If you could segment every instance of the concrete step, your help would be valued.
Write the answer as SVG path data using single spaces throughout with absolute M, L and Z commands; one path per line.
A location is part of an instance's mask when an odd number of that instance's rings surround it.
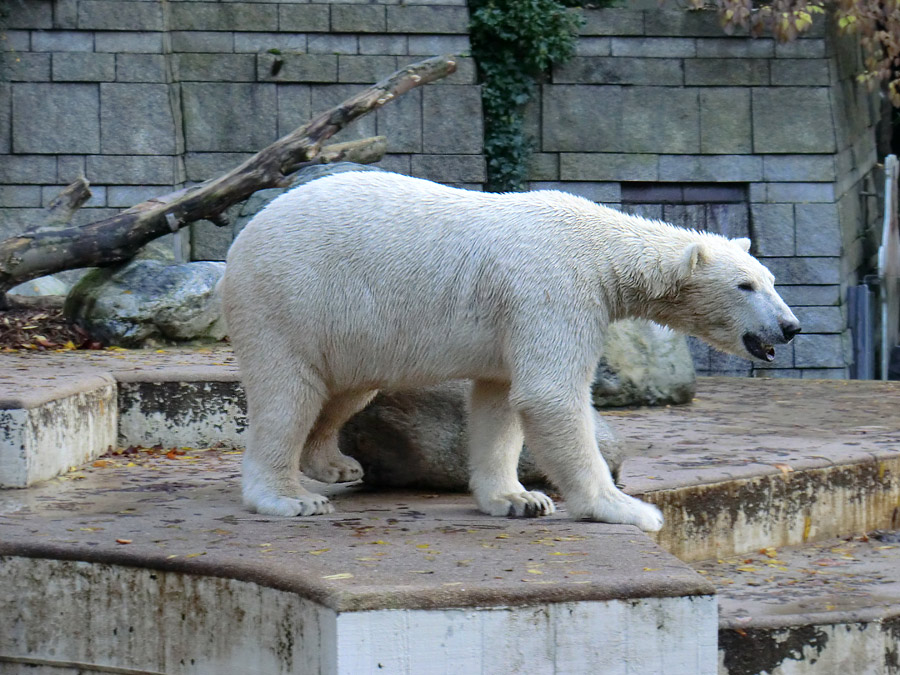
M 854 537 L 838 538 L 810 545 L 778 549 L 769 547 L 747 555 L 697 562 L 692 566 L 715 585 L 719 602 L 719 674 L 724 675 L 745 675 L 761 673 L 772 675 L 831 675 L 841 673 L 857 675 L 896 675 L 900 670 L 900 531 L 882 531 Z

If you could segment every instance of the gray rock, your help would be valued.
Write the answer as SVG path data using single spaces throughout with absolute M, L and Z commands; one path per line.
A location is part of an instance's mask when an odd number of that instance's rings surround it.
M 10 289 L 9 293 L 13 295 L 30 296 L 34 297 L 39 296 L 65 296 L 69 290 L 69 285 L 54 276 L 44 276 L 20 284 Z
M 194 340 L 221 340 L 225 334 L 220 298 L 215 287 L 224 273 L 225 265 L 220 262 L 197 262 L 170 265 L 156 260 L 134 260 L 122 266 L 96 269 L 87 274 L 69 293 L 65 306 L 65 315 L 79 323 L 94 336 L 111 344 L 129 347 Z
M 340 446 L 343 452 L 356 458 L 365 469 L 364 482 L 376 486 L 409 487 L 450 490 L 468 490 L 469 472 L 467 462 L 467 404 L 471 384 L 467 381 L 457 380 L 418 390 L 382 393 L 365 409 L 352 418 L 340 432 Z M 626 451 L 622 443 L 608 431 L 606 425 L 598 425 L 597 440 L 614 476 L 617 476 Z M 546 484 L 547 480 L 535 463 L 526 446 L 522 454 L 518 469 L 520 480 L 525 484 Z
M 594 406 L 601 407 L 677 404 L 690 402 L 696 390 L 695 372 L 690 352 L 684 336 L 649 321 L 628 320 L 611 323 L 604 344 L 603 356 L 597 369 L 592 390 Z

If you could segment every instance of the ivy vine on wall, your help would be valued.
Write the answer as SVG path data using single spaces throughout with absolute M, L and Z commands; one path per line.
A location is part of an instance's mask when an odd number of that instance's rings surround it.
M 563 63 L 573 55 L 582 16 L 569 8 L 583 4 L 575 0 L 469 0 L 471 49 L 478 69 L 481 84 L 484 121 L 484 151 L 487 163 L 487 182 L 484 188 L 489 191 L 518 191 L 524 189 L 527 178 L 531 144 L 524 131 L 524 109 L 534 94 L 537 80 L 555 64 Z

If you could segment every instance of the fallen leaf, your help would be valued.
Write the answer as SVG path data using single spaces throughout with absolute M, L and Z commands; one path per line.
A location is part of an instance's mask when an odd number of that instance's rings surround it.
M 781 471 L 784 476 L 792 472 L 793 472 L 793 468 L 789 465 L 784 463 L 774 463 L 773 466 Z
M 114 541 L 119 544 L 129 544 L 133 541 L 129 539 L 125 539 L 119 538 Z
M 197 552 L 199 553 L 194 553 L 188 554 L 184 557 L 188 558 L 192 558 L 201 556 L 206 555 L 206 552 Z
M 320 577 L 323 579 L 332 580 L 336 580 L 353 578 L 353 573 L 338 573 L 336 574 L 328 575 Z
M 311 550 L 307 552 L 313 555 L 320 555 L 326 552 L 330 551 L 330 548 L 322 548 L 324 549 L 312 550 Z

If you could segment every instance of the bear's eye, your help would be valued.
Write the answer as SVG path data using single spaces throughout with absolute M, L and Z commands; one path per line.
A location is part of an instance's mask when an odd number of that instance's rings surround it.
M 743 282 L 738 285 L 738 288 L 743 291 L 751 292 L 755 290 L 751 282 Z

